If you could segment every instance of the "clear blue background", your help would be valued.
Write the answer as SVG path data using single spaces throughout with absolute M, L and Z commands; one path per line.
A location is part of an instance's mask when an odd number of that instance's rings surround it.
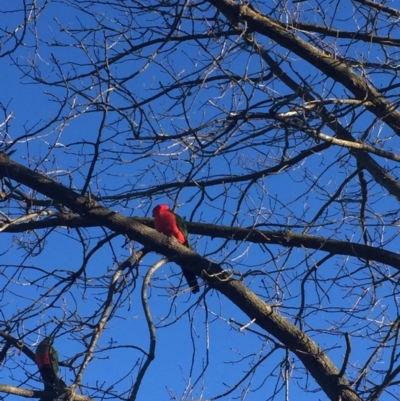
M 348 182 L 328 210 L 318 217 L 318 212 L 356 168 L 354 160 L 344 148 L 333 147 L 275 175 L 266 176 L 247 188 L 248 182 L 217 184 L 202 191 L 194 185 L 157 192 L 157 184 L 202 181 L 248 174 L 270 167 L 315 145 L 314 141 L 300 132 L 290 134 L 288 154 L 273 142 L 284 132 L 265 119 L 251 121 L 230 136 L 220 134 L 228 116 L 261 102 L 254 111 L 265 113 L 291 92 L 275 77 L 265 83 L 242 79 L 266 76 L 269 70 L 259 56 L 242 52 L 240 37 L 178 41 L 187 34 L 205 35 L 213 30 L 214 9 L 205 5 L 186 10 L 178 29 L 166 43 L 168 15 L 165 22 L 154 9 L 140 15 L 134 2 L 116 2 L 114 9 L 104 2 L 50 2 L 36 21 L 29 23 L 21 46 L 8 56 L 1 58 L 1 102 L 14 117 L 1 130 L 3 145 L 13 144 L 13 160 L 47 175 L 79 192 L 90 170 L 94 147 L 101 131 L 100 153 L 87 191 L 103 199 L 103 204 L 125 215 L 150 217 L 153 206 L 166 202 L 188 220 L 226 225 L 302 232 L 311 221 L 310 234 L 357 242 L 363 242 L 359 219 L 360 197 L 357 176 Z M 182 292 L 175 298 L 173 289 L 180 285 L 180 269 L 171 262 L 158 271 L 152 281 L 149 302 L 157 332 L 156 356 L 144 379 L 137 399 L 209 399 L 225 392 L 244 378 L 233 394 L 223 399 L 267 400 L 275 389 L 280 392 L 276 399 L 284 399 L 283 379 L 286 351 L 279 347 L 272 352 L 275 341 L 253 324 L 248 330 L 238 331 L 239 325 L 247 324 L 249 319 L 216 292 L 210 291 L 205 298 Z M 69 385 L 83 359 L 82 353 L 94 329 L 84 322 L 96 324 L 111 278 L 119 264 L 141 245 L 127 243 L 120 235 L 91 255 L 81 277 L 65 291 L 66 279 L 82 267 L 84 259 L 105 235 L 101 228 L 81 229 L 85 249 L 75 230 L 59 227 L 43 238 L 44 231 L 1 235 L 1 311 L 4 322 L 18 315 L 18 324 L 10 326 L 10 333 L 34 349 L 41 339 L 58 327 L 56 342 L 61 361 L 75 369 L 61 367 L 61 375 Z M 346 349 L 344 333 L 352 333 L 352 353 L 347 375 L 351 381 L 398 315 L 396 288 L 397 272 L 373 262 L 369 267 L 354 258 L 334 257 L 321 264 L 304 285 L 305 309 L 301 328 L 322 348 L 340 369 Z M 145 272 L 160 256 L 153 252 L 140 266 L 138 280 L 127 270 L 121 280 L 123 291 L 114 298 L 118 303 L 84 375 L 82 393 L 100 399 L 104 391 L 127 398 L 137 374 L 149 336 L 140 301 L 140 290 Z M 327 253 L 315 251 L 191 236 L 194 247 L 201 254 L 243 274 L 256 269 L 261 275 L 244 278 L 250 288 L 293 323 L 302 302 L 302 279 Z M 370 192 L 366 213 L 370 244 L 397 252 L 398 202 L 367 177 Z M 321 98 L 347 97 L 342 88 L 291 53 L 271 43 L 268 38 L 257 37 L 274 58 L 288 57 L 291 63 L 282 65 L 294 79 L 301 75 Z M 13 349 L 1 373 L 1 382 L 26 388 L 41 388 L 35 364 Z M 399 142 L 386 127 L 374 122 L 372 116 L 360 109 L 350 129 L 357 140 L 370 128 L 368 142 L 392 152 L 398 150 Z M 325 400 L 298 360 L 289 355 L 289 399 Z M 12 33 L 25 19 L 21 2 L 2 4 L 1 24 L 4 28 L 2 54 L 13 48 Z M 337 9 L 325 10 L 325 16 L 335 16 L 335 27 L 356 30 L 355 23 L 348 21 L 354 6 L 337 1 Z M 301 9 L 303 19 L 322 24 L 309 2 L 290 4 L 280 19 L 286 23 Z M 377 59 L 384 54 L 366 44 L 347 51 L 340 41 L 332 40 L 332 47 L 352 57 Z M 23 211 L 12 200 L 1 210 L 12 219 L 21 216 Z M 394 338 L 389 339 L 387 349 L 377 354 L 377 363 L 384 371 Z M 153 99 L 167 86 L 193 80 L 193 87 L 177 88 Z M 398 167 L 393 162 L 378 160 L 396 176 Z M 104 65 L 106 45 L 109 67 L 97 73 L 93 64 Z M 284 113 L 301 102 L 297 99 L 275 111 Z M 374 85 L 385 86 L 392 77 L 378 76 Z M 280 10 L 261 5 L 262 11 L 276 17 Z M 43 237 L 42 247 L 28 252 L 39 236 Z M 352 116 L 350 112 L 339 119 L 346 127 Z M 192 128 L 198 136 L 179 139 Z M 119 61 L 114 58 L 122 52 L 126 53 Z M 221 80 L 206 81 L 221 74 Z M 379 382 L 381 375 L 368 377 Z M 124 36 L 120 34 L 121 24 L 125 26 Z M 61 76 L 68 77 L 68 87 Z M 323 132 L 332 135 L 325 126 Z

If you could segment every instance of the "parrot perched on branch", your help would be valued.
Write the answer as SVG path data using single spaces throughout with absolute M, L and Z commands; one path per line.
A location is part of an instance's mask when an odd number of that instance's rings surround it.
M 154 223 L 156 230 L 166 235 L 175 237 L 179 243 L 191 249 L 189 240 L 187 227 L 183 218 L 171 211 L 168 206 L 164 204 L 160 204 L 153 209 Z M 198 293 L 199 288 L 196 275 L 188 270 L 183 269 L 183 274 L 193 293 Z
M 58 373 L 58 354 L 53 345 L 53 338 L 47 337 L 37 346 L 35 358 L 44 383 L 44 391 L 48 391 L 52 392 L 57 391 L 60 387 L 63 388 L 67 387 L 63 380 L 59 378 Z M 52 397 L 44 400 L 42 401 L 52 401 Z

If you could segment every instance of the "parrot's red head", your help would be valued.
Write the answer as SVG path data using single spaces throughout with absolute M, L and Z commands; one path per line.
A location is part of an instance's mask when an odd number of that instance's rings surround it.
M 168 211 L 169 210 L 169 206 L 164 204 L 159 204 L 161 205 L 157 205 L 153 210 L 152 214 L 155 216 L 159 214 L 164 211 Z

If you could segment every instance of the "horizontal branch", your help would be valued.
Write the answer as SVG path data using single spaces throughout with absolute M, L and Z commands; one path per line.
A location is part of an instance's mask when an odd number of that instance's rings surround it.
M 288 230 L 282 231 L 268 231 L 222 226 L 218 226 L 196 223 L 186 222 L 190 232 L 194 234 L 201 234 L 208 231 L 214 237 L 218 237 L 236 240 L 248 241 L 253 243 L 274 244 L 290 247 L 307 248 L 328 252 L 333 254 L 350 256 L 366 260 L 371 260 L 391 266 L 400 269 L 400 255 L 396 253 L 379 248 L 356 243 L 345 240 L 328 239 L 324 237 L 315 236 L 296 233 Z
M 347 240 L 331 239 L 319 236 L 300 234 L 293 231 L 288 227 L 283 231 L 273 231 L 259 230 L 255 228 L 244 228 L 216 225 L 205 223 L 198 223 L 186 221 L 189 233 L 214 238 L 220 238 L 253 243 L 273 245 L 280 245 L 286 247 L 305 248 L 323 251 L 337 255 L 344 255 L 388 265 L 400 270 L 400 255 L 396 253 L 384 249 L 352 242 Z M 98 222 L 89 217 L 82 216 L 78 216 L 72 213 L 66 213 L 53 218 L 41 220 L 35 220 L 28 223 L 10 224 L 3 230 L 0 224 L 0 231 L 11 233 L 19 233 L 34 230 L 58 227 L 64 226 L 69 228 L 88 227 L 95 227 L 100 226 Z M 154 227 L 152 218 L 140 217 L 134 217 L 134 220 L 150 228 Z
M 324 141 L 343 147 L 364 151 L 392 160 L 396 161 L 400 161 L 400 155 L 380 149 L 364 143 L 356 141 L 350 141 L 333 137 L 329 135 L 324 134 L 320 132 L 314 132 L 314 134 Z
M 394 46 L 400 46 L 400 39 L 393 38 L 389 37 L 385 37 L 373 34 L 367 32 L 355 31 L 347 31 L 340 29 L 335 29 L 335 28 L 297 21 L 293 21 L 292 23 L 282 23 L 282 26 L 288 29 L 293 29 L 302 31 L 306 32 L 319 33 L 325 36 L 344 39 L 350 39 L 356 41 L 362 41 L 368 43 L 375 43 L 383 45 Z M 378 4 L 377 2 L 372 4 Z
M 32 390 L 24 389 L 4 384 L 0 384 L 0 392 L 8 394 L 13 394 L 21 396 L 27 398 L 32 398 L 39 399 L 37 398 L 46 399 L 45 396 L 54 395 L 52 392 Z M 74 394 L 73 397 L 67 389 L 63 394 L 58 394 L 57 399 L 67 400 L 82 401 L 93 401 L 92 398 L 81 395 Z
M 379 3 L 374 1 L 368 0 L 352 0 L 354 1 L 376 10 L 385 12 L 391 16 L 400 17 L 400 11 L 396 9 L 387 6 L 383 3 Z

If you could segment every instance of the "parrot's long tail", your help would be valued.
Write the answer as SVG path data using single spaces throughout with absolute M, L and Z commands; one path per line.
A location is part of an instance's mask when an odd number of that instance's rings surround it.
M 196 275 L 191 272 L 187 270 L 182 269 L 183 273 L 184 276 L 193 294 L 197 293 L 199 291 L 199 287 Z

